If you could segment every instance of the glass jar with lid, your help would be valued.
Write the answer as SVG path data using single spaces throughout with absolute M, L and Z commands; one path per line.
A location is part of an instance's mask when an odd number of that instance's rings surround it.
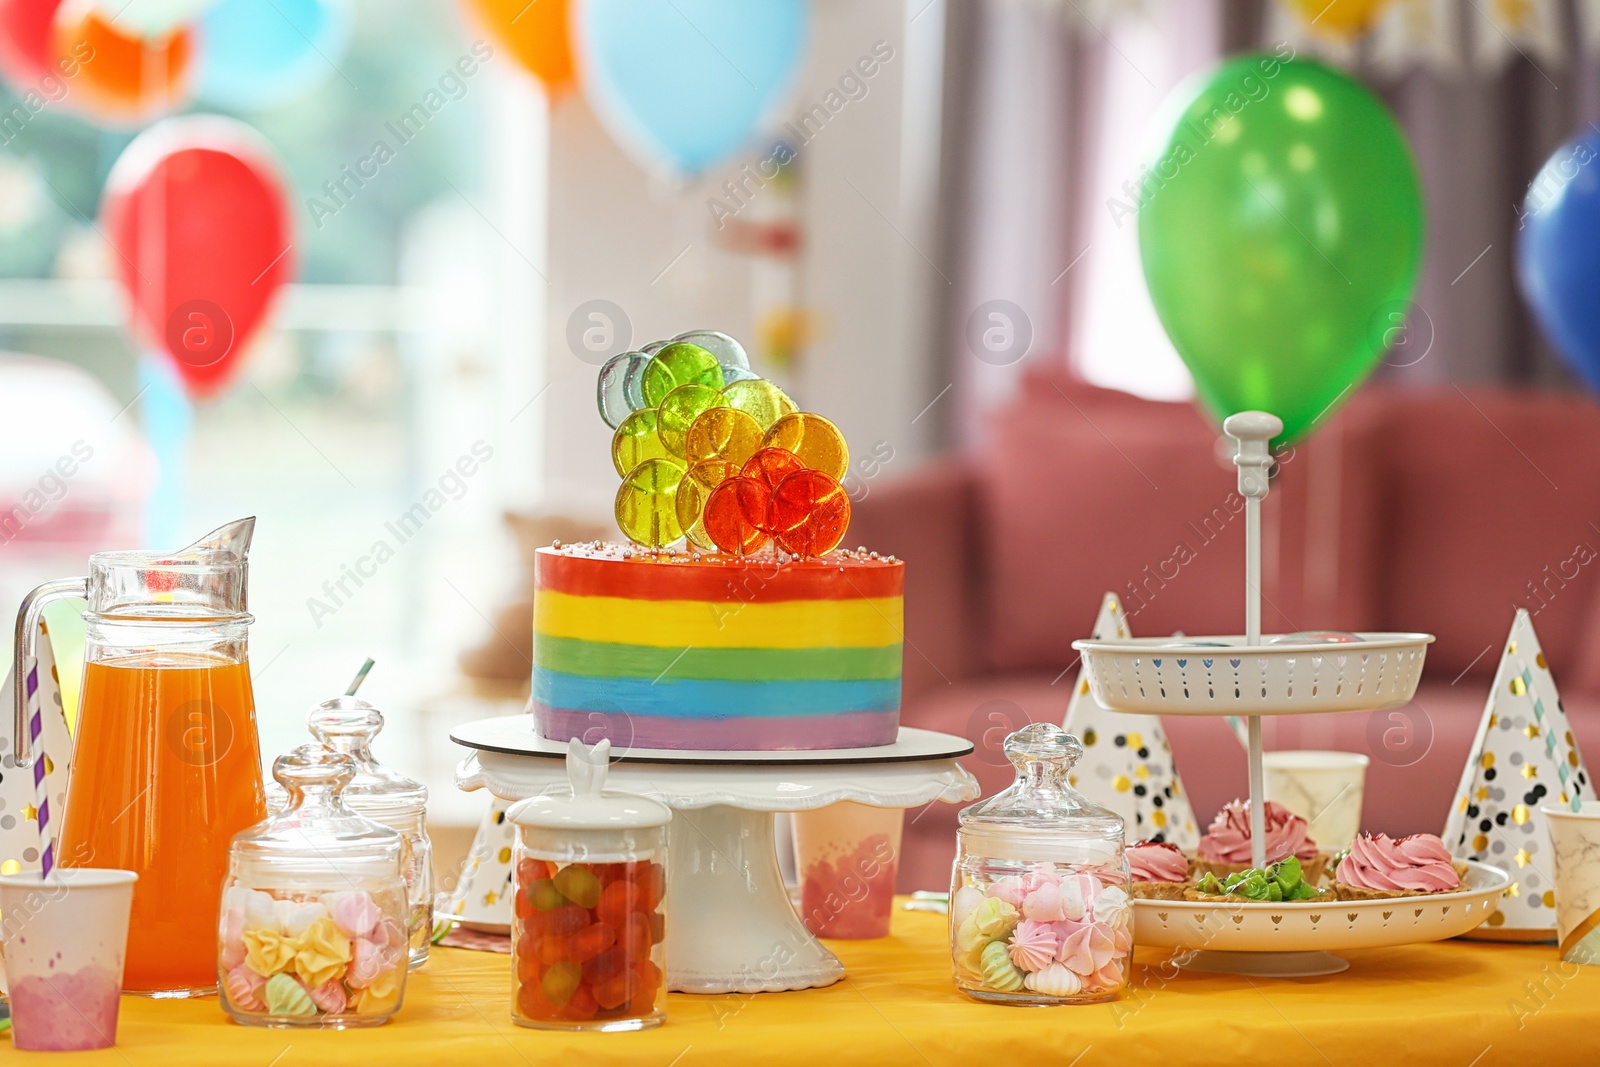
M 218 976 L 222 1006 L 237 1022 L 258 1026 L 341 1028 L 381 1025 L 400 1008 L 407 969 L 407 894 L 401 875 L 403 843 L 400 833 L 351 811 L 341 794 L 357 773 L 352 758 L 309 743 L 275 760 L 273 774 L 288 795 L 286 809 L 234 837 L 222 896 L 218 940 Z
M 655 800 L 604 788 L 610 750 L 609 740 L 590 749 L 572 738 L 566 759 L 571 789 L 553 791 L 517 802 L 506 814 L 517 830 L 513 877 L 513 1021 L 528 1027 L 574 1030 L 639 1030 L 660 1025 L 665 1016 L 665 918 L 667 828 L 672 811 Z
M 1069 784 L 1069 771 L 1082 754 L 1080 741 L 1057 726 L 1036 722 L 1008 736 L 1003 749 L 1018 772 L 1012 787 L 961 811 L 950 903 L 950 931 L 956 985 L 966 995 L 989 1002 L 1035 1005 L 1097 1002 L 1115 998 L 1128 982 L 1133 930 L 1123 824 L 1119 816 L 1079 795 Z
M 426 828 L 428 789 L 423 783 L 398 773 L 378 760 L 372 752 L 373 741 L 386 724 L 382 712 L 368 702 L 346 695 L 319 703 L 309 710 L 305 721 L 312 736 L 330 750 L 349 756 L 355 762 L 356 774 L 342 794 L 350 809 L 399 832 L 405 844 L 404 873 L 409 905 L 406 922 L 409 963 L 414 970 L 428 958 L 433 922 L 433 883 L 431 842 Z M 270 810 L 279 810 L 283 802 L 282 792 L 268 787 L 268 804 Z

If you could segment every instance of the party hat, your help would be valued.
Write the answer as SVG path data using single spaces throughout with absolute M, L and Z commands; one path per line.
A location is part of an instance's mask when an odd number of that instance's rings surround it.
M 41 869 L 45 851 L 58 838 L 71 762 L 72 745 L 62 703 L 59 679 L 46 624 L 41 618 L 35 658 L 27 667 L 35 685 L 28 698 L 27 709 L 34 762 L 32 769 L 12 768 L 0 773 L 0 874 Z M 11 754 L 14 746 L 12 709 L 17 678 L 14 666 L 0 691 L 0 752 Z
M 1457 858 L 1486 862 L 1509 873 L 1513 883 L 1497 909 L 1470 937 L 1504 940 L 1554 940 L 1556 936 L 1552 850 L 1547 824 L 1540 814 L 1541 805 L 1562 804 L 1578 811 L 1582 801 L 1596 797 L 1527 611 L 1518 609 L 1442 837 Z
M 477 929 L 486 929 L 496 932 L 508 932 L 512 917 L 512 860 L 516 829 L 505 817 L 509 802 L 494 797 L 492 803 L 481 821 L 458 882 L 451 894 L 446 913 L 461 923 Z
M 1081 669 L 1065 715 L 1064 728 L 1081 739 L 1084 754 L 1074 769 L 1072 784 L 1087 796 L 1123 817 L 1128 843 L 1145 840 L 1166 841 L 1188 851 L 1198 847 L 1199 830 L 1182 785 L 1159 716 L 1131 715 L 1103 709 L 1090 695 L 1086 673 Z M 1120 601 L 1114 593 L 1106 593 L 1091 637 L 1096 640 L 1125 640 L 1131 637 Z

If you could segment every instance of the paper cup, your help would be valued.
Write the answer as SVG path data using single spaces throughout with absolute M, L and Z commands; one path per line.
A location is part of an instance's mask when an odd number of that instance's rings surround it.
M 0 876 L 0 936 L 3 940 L 15 1048 L 29 1050 L 89 1050 L 114 1046 L 133 888 L 137 875 L 132 871 L 57 867 L 47 882 L 38 872 Z
M 879 938 L 889 934 L 904 814 L 901 809 L 873 807 L 853 802 L 841 802 L 822 809 L 794 814 L 794 832 L 802 918 L 808 929 L 818 936 L 851 939 Z
M 1567 805 L 1544 806 L 1540 811 L 1548 819 L 1554 870 L 1554 892 L 1559 945 L 1562 961 L 1576 964 L 1600 965 L 1600 801 L 1585 801 L 1576 813 Z
M 1337 851 L 1350 844 L 1360 830 L 1364 791 L 1364 779 L 1369 760 L 1366 755 L 1335 751 L 1292 750 L 1263 753 L 1266 797 L 1308 820 L 1308 836 L 1325 852 Z

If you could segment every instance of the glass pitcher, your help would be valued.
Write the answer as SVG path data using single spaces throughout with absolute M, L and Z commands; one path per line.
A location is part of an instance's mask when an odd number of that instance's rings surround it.
M 92 554 L 87 577 L 51 581 L 30 592 L 21 605 L 16 633 L 19 673 L 32 666 L 38 617 L 47 603 L 69 596 L 87 599 L 84 670 L 72 766 L 56 859 L 62 866 L 118 868 L 137 871 L 124 977 L 125 991 L 160 996 L 188 996 L 215 990 L 215 930 L 231 838 L 266 817 L 252 687 L 247 658 L 247 558 L 255 519 L 229 523 L 177 553 L 125 551 Z M 21 689 L 17 686 L 16 758 L 24 766 L 32 759 Z

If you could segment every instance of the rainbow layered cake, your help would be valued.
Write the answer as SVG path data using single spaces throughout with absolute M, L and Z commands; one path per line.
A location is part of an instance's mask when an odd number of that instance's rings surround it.
M 591 543 L 542 549 L 536 555 L 532 694 L 537 730 L 544 737 L 562 742 L 576 736 L 590 743 L 609 737 L 616 746 L 686 750 L 806 750 L 879 746 L 895 742 L 899 722 L 903 621 L 903 563 L 858 552 L 833 551 L 816 559 L 647 552 L 631 546 Z

